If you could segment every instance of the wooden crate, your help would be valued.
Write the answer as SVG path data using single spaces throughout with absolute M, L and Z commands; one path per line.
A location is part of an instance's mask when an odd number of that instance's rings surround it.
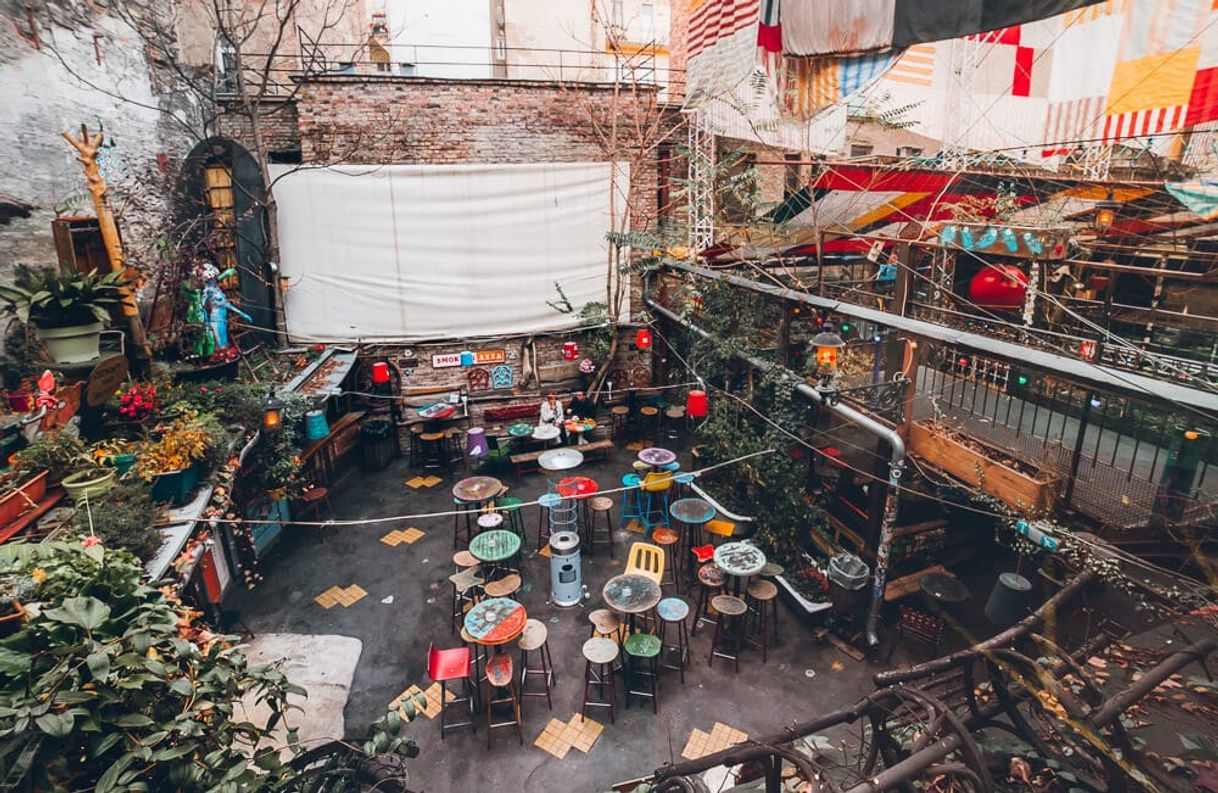
M 915 422 L 911 427 L 909 447 L 911 453 L 951 475 L 1021 511 L 1043 512 L 1052 509 L 1057 495 L 1057 477 L 1041 473 L 1034 477 L 1001 462 L 1003 454 L 974 439 L 967 444 L 934 428 L 925 422 Z

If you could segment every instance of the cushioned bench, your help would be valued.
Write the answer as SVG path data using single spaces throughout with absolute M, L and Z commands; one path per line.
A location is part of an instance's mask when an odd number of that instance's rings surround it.
M 532 419 L 535 424 L 539 416 L 540 406 L 540 399 L 536 402 L 507 404 L 488 407 L 484 412 L 484 421 L 489 422 L 503 422 L 521 419 Z
M 606 458 L 613 452 L 614 444 L 608 440 L 600 440 L 585 444 L 576 446 L 560 447 L 580 452 L 587 459 L 594 457 L 602 459 Z M 538 458 L 548 449 L 530 452 L 512 455 L 510 459 L 515 468 L 518 477 L 522 475 L 525 470 L 538 466 Z

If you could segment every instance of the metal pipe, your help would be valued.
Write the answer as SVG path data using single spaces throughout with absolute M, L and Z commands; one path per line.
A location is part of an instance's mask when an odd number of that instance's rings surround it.
M 878 627 L 879 613 L 882 606 L 891 548 L 894 538 L 894 528 L 899 504 L 900 480 L 903 474 L 906 451 L 905 443 L 897 430 L 860 411 L 839 402 L 829 400 L 830 396 L 802 381 L 795 389 L 797 393 L 837 414 L 847 421 L 857 425 L 887 442 L 891 448 L 885 503 L 876 555 L 872 596 L 866 628 L 868 642 L 872 647 L 879 644 Z M 707 340 L 714 340 L 711 334 L 651 299 L 649 295 L 649 273 L 643 283 L 643 300 L 647 306 L 658 314 L 687 328 Z M 734 356 L 756 368 L 764 371 L 776 368 L 775 364 L 760 359 L 739 350 L 733 350 Z

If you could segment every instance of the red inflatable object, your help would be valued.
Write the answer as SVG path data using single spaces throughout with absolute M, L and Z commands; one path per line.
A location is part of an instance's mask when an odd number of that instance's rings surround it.
M 969 300 L 981 306 L 1011 308 L 1019 307 L 1024 304 L 1028 277 L 1019 267 L 1012 265 L 1004 266 L 988 266 L 975 275 L 969 284 L 968 293 Z

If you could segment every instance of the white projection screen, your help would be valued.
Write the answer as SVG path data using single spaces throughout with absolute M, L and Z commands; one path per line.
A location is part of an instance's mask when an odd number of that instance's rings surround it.
M 272 166 L 278 212 L 282 275 L 288 279 L 285 310 L 288 333 L 295 340 L 355 340 L 402 341 L 528 333 L 574 327 L 579 320 L 546 304 L 557 300 L 556 281 L 576 311 L 586 303 L 605 300 L 607 232 L 610 228 L 610 163 L 577 163 L 343 166 L 319 168 Z M 625 166 L 619 166 L 617 209 L 622 210 L 627 176 Z

